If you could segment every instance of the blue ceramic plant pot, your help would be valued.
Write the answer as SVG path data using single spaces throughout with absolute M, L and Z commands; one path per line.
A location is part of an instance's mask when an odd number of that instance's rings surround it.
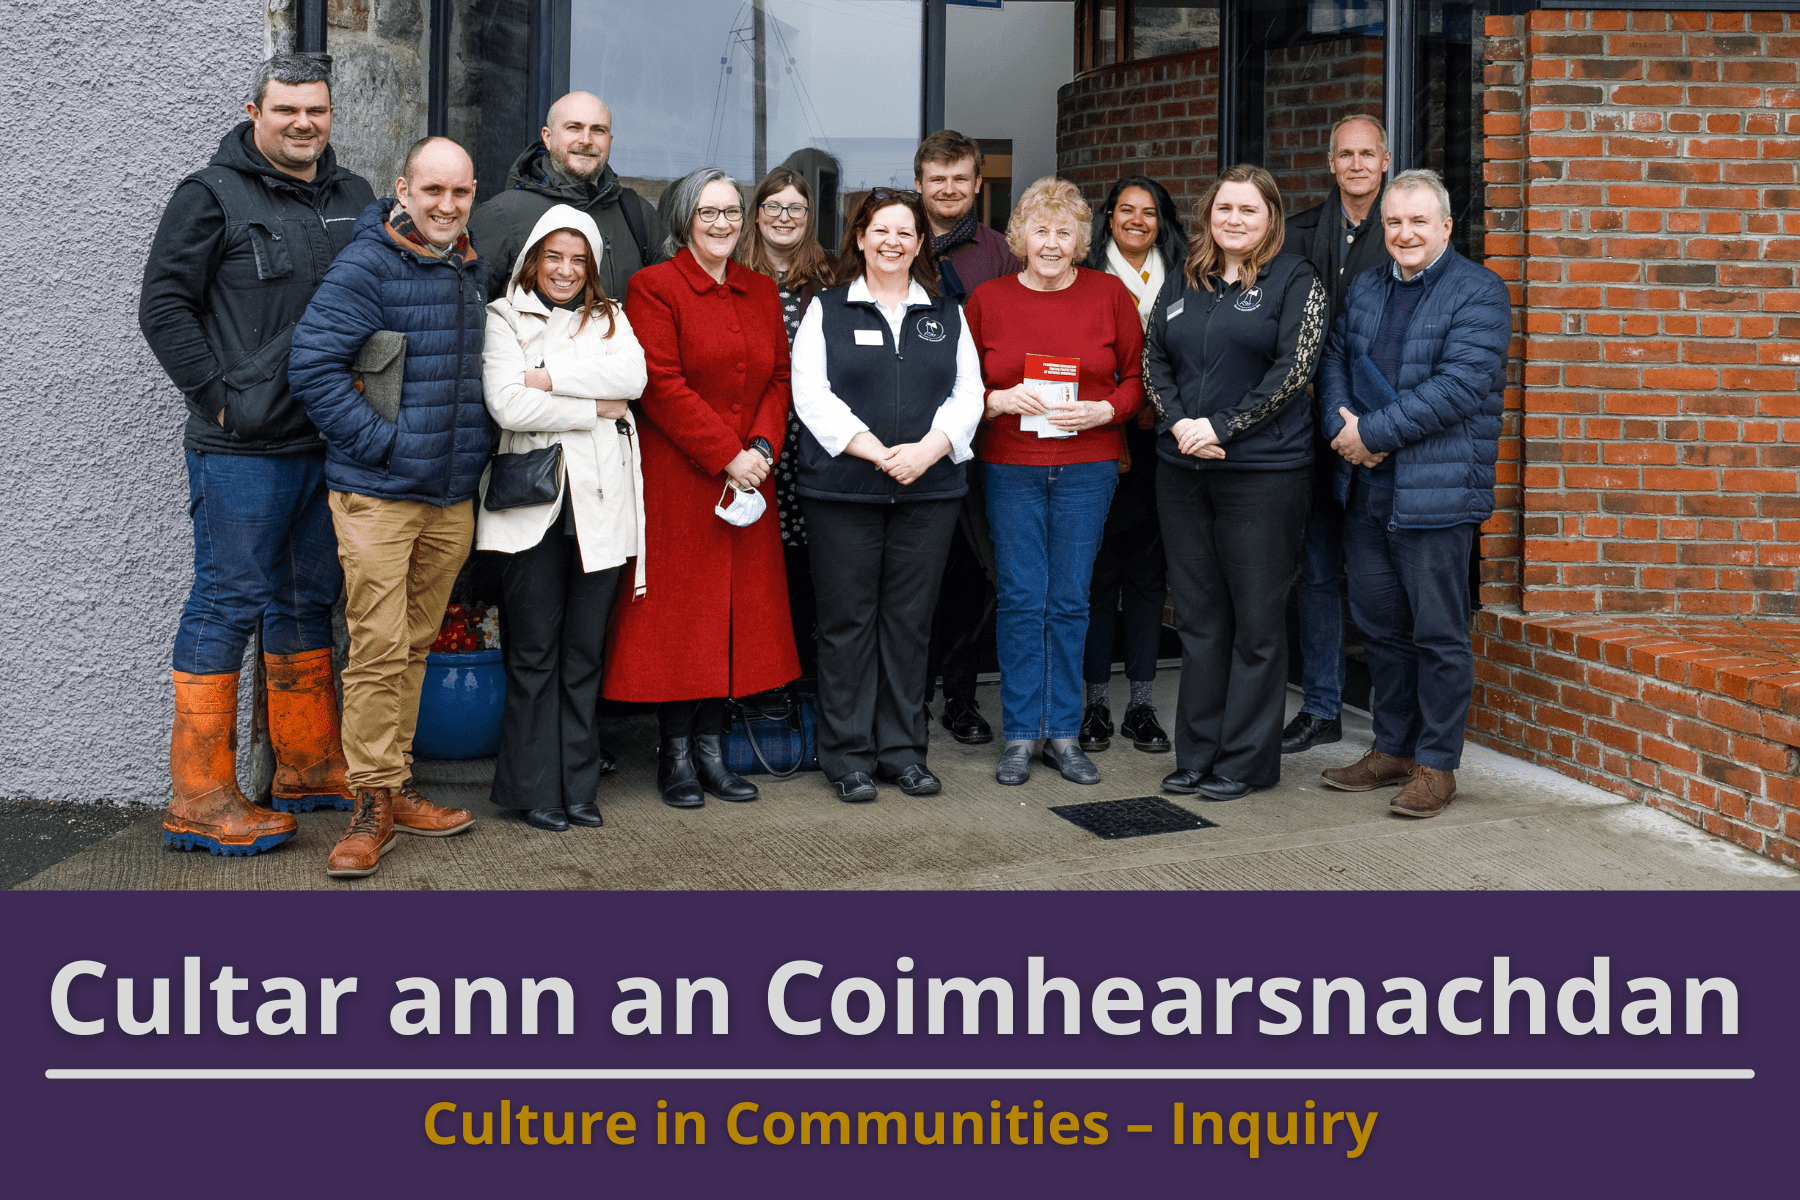
M 463 653 L 429 653 L 413 750 L 416 757 L 435 759 L 465 759 L 495 756 L 499 747 L 505 688 L 501 649 Z

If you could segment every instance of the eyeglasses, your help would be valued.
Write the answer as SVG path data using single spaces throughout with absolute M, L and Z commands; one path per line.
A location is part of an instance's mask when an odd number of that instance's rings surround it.
M 710 224 L 716 223 L 722 216 L 728 223 L 737 224 L 743 220 L 744 210 L 740 207 L 733 206 L 728 208 L 704 207 L 696 209 L 696 215 L 703 223 Z
M 868 194 L 877 201 L 893 199 L 910 200 L 915 200 L 919 198 L 919 192 L 911 190 L 880 188 L 875 188 Z
M 762 213 L 772 218 L 779 218 L 784 212 L 797 218 L 806 216 L 809 211 L 809 206 L 805 204 L 798 204 L 784 205 L 772 202 L 765 202 L 759 206 Z

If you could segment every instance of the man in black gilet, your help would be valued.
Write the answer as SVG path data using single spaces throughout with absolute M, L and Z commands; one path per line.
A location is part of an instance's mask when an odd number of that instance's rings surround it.
M 329 145 L 332 113 L 329 66 L 298 55 L 278 55 L 261 65 L 252 85 L 246 119 L 224 136 L 210 163 L 180 182 L 163 215 L 147 258 L 140 299 L 140 328 L 157 359 L 186 400 L 185 450 L 194 538 L 194 579 L 174 645 L 175 714 L 171 750 L 172 800 L 163 824 L 166 842 L 233 856 L 257 854 L 294 834 L 293 813 L 323 804 L 349 809 L 331 664 L 332 610 L 343 581 L 326 498 L 323 439 L 287 386 L 288 347 L 295 324 L 374 193 L 365 180 L 339 166 Z M 270 729 L 277 760 L 273 811 L 253 805 L 237 788 L 234 757 L 238 672 L 249 637 L 260 627 L 268 674 Z

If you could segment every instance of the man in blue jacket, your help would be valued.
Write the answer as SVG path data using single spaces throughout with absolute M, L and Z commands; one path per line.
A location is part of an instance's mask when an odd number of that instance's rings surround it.
M 331 877 L 371 876 L 397 831 L 441 837 L 469 829 L 472 813 L 435 806 L 414 787 L 410 777 L 411 750 L 428 648 L 437 635 L 454 579 L 472 547 L 474 494 L 496 437 L 483 402 L 482 370 L 487 264 L 478 260 L 465 231 L 475 191 L 472 161 L 459 145 L 447 138 L 425 138 L 411 148 L 392 200 L 378 200 L 362 212 L 350 243 L 330 268 L 294 333 L 288 372 L 293 390 L 326 440 L 325 478 L 345 579 L 350 652 L 344 684 L 343 746 L 356 805 L 350 826 L 327 860 Z M 389 420 L 364 400 L 353 366 L 364 343 L 379 330 L 405 334 L 405 353 L 397 419 Z
M 1409 817 L 1433 817 L 1452 801 L 1473 684 L 1468 565 L 1472 537 L 1491 513 L 1511 317 L 1509 293 L 1497 274 L 1464 258 L 1448 245 L 1452 226 L 1448 193 L 1436 172 L 1414 169 L 1393 178 L 1382 201 L 1382 225 L 1393 267 L 1364 273 L 1353 282 L 1324 352 L 1319 384 L 1322 430 L 1339 457 L 1335 484 L 1345 508 L 1345 550 L 1352 616 L 1363 633 L 1373 684 L 1374 746 L 1357 763 L 1323 772 L 1327 784 L 1342 791 L 1364 791 L 1404 782 L 1389 811 Z

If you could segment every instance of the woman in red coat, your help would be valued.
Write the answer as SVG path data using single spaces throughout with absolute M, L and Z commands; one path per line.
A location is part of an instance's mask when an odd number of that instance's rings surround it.
M 785 684 L 798 675 L 778 521 L 758 491 L 781 448 L 790 402 L 788 343 L 775 283 L 731 260 L 745 217 L 735 181 L 715 168 L 702 168 L 672 186 L 659 204 L 671 260 L 633 274 L 625 309 L 645 352 L 650 380 L 642 398 L 641 449 L 646 515 L 644 594 L 619 607 L 605 685 L 608 699 L 657 703 L 660 727 L 658 786 L 665 803 L 682 808 L 703 806 L 706 791 L 729 802 L 755 800 L 758 789 L 726 768 L 720 747 L 726 697 L 749 695 Z

